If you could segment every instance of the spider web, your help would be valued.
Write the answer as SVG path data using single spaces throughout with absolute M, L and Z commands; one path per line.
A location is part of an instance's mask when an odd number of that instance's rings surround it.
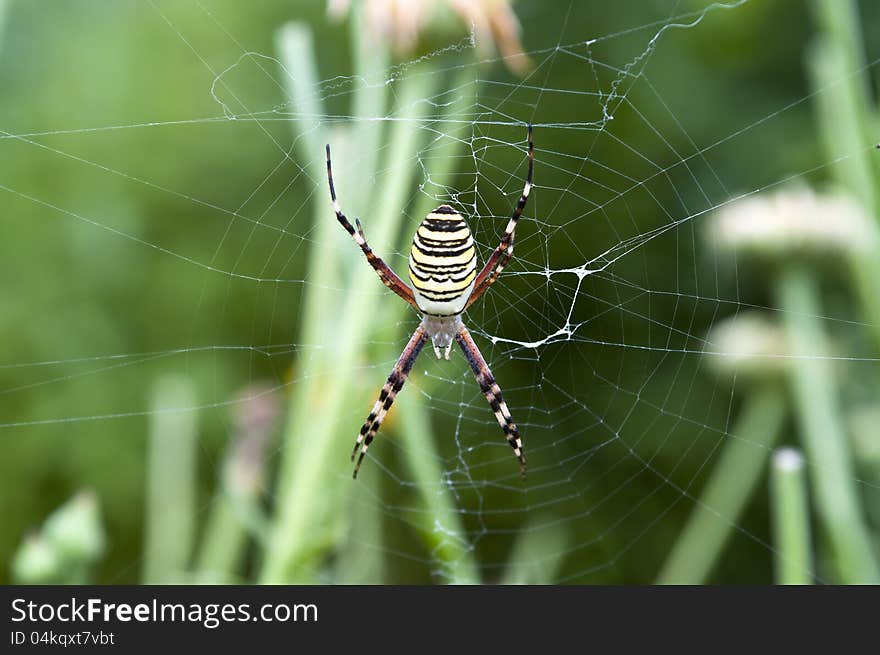
M 387 133 L 401 120 L 419 124 L 417 143 L 405 157 L 413 175 L 407 209 L 424 200 L 454 204 L 468 215 L 483 262 L 497 243 L 523 185 L 526 122 L 535 124 L 535 186 L 517 233 L 514 259 L 501 278 L 465 318 L 524 436 L 530 471 L 526 482 L 459 351 L 447 363 L 423 354 L 402 393 L 417 398 L 429 413 L 433 443 L 423 446 L 442 471 L 433 493 L 451 497 L 459 523 L 433 528 L 475 559 L 481 580 L 496 581 L 512 568 L 535 570 L 560 560 L 559 582 L 646 581 L 653 579 L 725 443 L 745 438 L 732 430 L 745 385 L 707 371 L 720 350 L 707 336 L 721 320 L 755 308 L 779 315 L 746 258 L 721 258 L 706 240 L 705 225 L 714 212 L 737 199 L 789 183 L 822 180 L 833 163 L 816 144 L 791 143 L 808 131 L 811 95 L 804 85 L 769 91 L 802 44 L 767 53 L 768 73 L 731 69 L 718 73 L 768 89 L 759 102 L 730 105 L 736 97 L 691 87 L 708 79 L 695 57 L 713 39 L 730 48 L 750 48 L 745 34 L 783 15 L 756 3 L 641 3 L 604 23 L 573 4 L 560 13 L 538 2 L 518 7 L 532 69 L 521 80 L 505 73 L 501 62 L 453 59 L 472 50 L 468 39 L 444 44 L 423 59 L 387 68 L 377 80 L 349 76 L 346 59 L 318 41 L 321 77 L 311 88 L 328 115 L 307 117 L 284 98 L 290 75 L 271 45 L 242 42 L 229 6 L 202 1 L 200 26 L 170 3 L 139 3 L 125 20 L 150 21 L 162 43 L 137 43 L 108 65 L 125 34 L 96 27 L 94 50 L 69 63 L 77 75 L 101 58 L 103 80 L 74 77 L 65 86 L 19 90 L 65 106 L 67 114 L 19 115 L 10 95 L 4 104 L 2 199 L 5 231 L 26 255 L 10 254 L 12 280 L 45 280 L 44 293 L 31 301 L 3 362 L 3 458 L 10 462 L 35 450 L 46 453 L 42 490 L 72 487 L 89 462 L 104 462 L 103 476 L 84 481 L 100 490 L 131 476 L 120 499 L 104 498 L 113 530 L 130 528 L 119 504 L 138 498 L 143 483 L 142 450 L 152 384 L 170 371 L 196 379 L 200 401 L 188 409 L 204 418 L 203 459 L 216 472 L 234 390 L 259 381 L 287 396 L 311 380 L 302 362 L 337 343 L 300 341 L 299 315 L 306 293 L 317 288 L 335 306 L 348 306 L 341 278 L 309 279 L 306 266 L 310 249 L 325 247 L 311 218 L 313 204 L 327 202 L 320 149 L 310 161 L 299 149 L 304 140 L 333 141 L 339 130 L 377 121 Z M 392 581 L 454 578 L 418 533 L 432 515 L 418 496 L 405 450 L 421 447 L 402 441 L 394 414 L 372 446 L 353 499 L 354 511 L 381 520 L 385 533 L 347 531 L 358 548 L 381 553 Z M 365 398 L 378 391 L 419 317 L 399 311 L 344 233 L 336 236 L 350 266 L 342 275 L 373 276 L 364 331 L 384 312 L 396 311 L 385 334 L 369 333 L 367 354 L 337 375 L 354 377 Z M 357 177 L 371 156 L 387 159 L 389 147 L 380 141 L 376 153 L 353 146 L 333 151 L 340 200 L 349 217 L 361 216 L 369 240 L 371 220 L 359 204 L 392 185 L 396 167 L 383 163 L 372 180 Z M 459 79 L 458 87 L 435 86 L 417 101 L 418 120 L 386 108 L 365 119 L 349 107 L 358 88 L 387 84 L 393 98 L 417 75 Z M 760 510 L 740 519 L 716 515 L 731 526 L 739 556 L 773 561 L 766 515 Z M 370 244 L 400 275 L 407 269 L 406 239 L 421 217 L 406 213 L 399 235 Z M 117 542 L 106 578 L 118 582 L 137 578 L 137 544 Z M 138 87 L 135 51 L 152 47 L 168 88 Z M 828 332 L 848 335 L 866 327 L 843 305 L 820 317 Z M 345 404 L 341 428 L 353 438 L 373 399 Z M 865 375 L 876 374 L 877 362 L 844 339 L 841 356 Z M 450 175 L 434 179 L 431 166 L 452 140 L 456 146 Z M 192 111 L 170 116 L 160 101 L 166 92 L 187 98 Z M 530 41 L 529 26 L 550 21 L 557 42 Z M 323 485 L 352 485 L 346 452 L 340 452 L 338 473 Z M 17 6 L 10 23 L 36 31 L 30 11 Z M 5 61 L 27 37 L 8 32 Z M 290 120 L 308 121 L 309 131 L 291 138 Z M 12 503 L 17 479 L 11 472 L 2 494 Z M 36 62 L 15 80 L 39 81 Z M 84 2 L 77 10 L 96 18 L 98 9 Z M 115 103 L 91 103 L 89 90 Z M 275 467 L 283 456 L 280 445 L 269 457 Z

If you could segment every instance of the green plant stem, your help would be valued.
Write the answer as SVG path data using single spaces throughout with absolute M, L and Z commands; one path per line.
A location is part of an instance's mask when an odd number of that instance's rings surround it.
M 812 583 L 811 544 L 808 503 L 804 472 L 804 462 L 800 452 L 791 448 L 783 448 L 774 453 L 771 470 L 771 510 L 773 529 L 773 541 L 775 548 L 775 578 L 777 584 L 788 585 L 804 585 Z
M 365 476 L 357 482 L 358 492 L 349 495 L 351 506 L 348 516 L 346 538 L 340 550 L 335 582 L 341 584 L 382 584 L 386 582 L 385 552 L 382 546 L 384 539 L 384 517 L 379 500 L 381 493 L 381 476 Z
M 249 539 L 255 539 L 257 544 L 265 545 L 268 541 L 268 527 L 267 520 L 259 500 L 259 492 L 256 488 L 245 493 L 231 489 L 228 484 L 218 492 L 207 521 L 195 567 L 201 582 L 223 583 L 233 580 L 240 574 L 240 570 Z
M 201 548 L 195 563 L 200 582 L 225 583 L 235 579 L 247 542 L 247 533 L 243 528 L 243 524 L 235 510 L 233 502 L 222 490 L 214 500 L 206 526 Z
M 870 146 L 878 137 L 871 124 L 873 115 L 864 73 L 860 69 L 864 59 L 856 8 L 850 0 L 813 0 L 814 10 L 822 35 L 813 43 L 808 52 L 807 62 L 813 88 L 817 91 L 815 98 L 819 128 L 826 155 L 833 161 L 832 170 L 838 186 L 849 190 L 868 212 L 880 220 L 877 186 L 880 181 L 880 158 Z M 880 350 L 880 261 L 875 252 L 862 252 L 855 248 L 849 259 L 850 271 L 868 324 L 872 326 L 876 346 Z M 880 232 L 880 222 L 873 225 Z M 880 240 L 880 235 L 875 234 L 875 239 Z
M 552 584 L 557 580 L 559 571 L 570 544 L 570 535 L 563 522 L 553 517 L 544 516 L 528 522 L 523 527 L 514 545 L 501 581 L 502 584 L 532 585 L 543 585 Z
M 296 485 L 295 477 L 303 457 L 311 458 L 315 449 L 318 456 L 328 440 L 324 431 L 326 423 L 320 419 L 333 411 L 324 393 L 324 385 L 330 383 L 327 375 L 328 355 L 322 348 L 328 337 L 329 318 L 333 312 L 333 299 L 323 286 L 335 287 L 340 285 L 335 230 L 339 229 L 335 221 L 327 220 L 329 207 L 317 200 L 313 205 L 313 232 L 317 246 L 309 249 L 306 279 L 314 283 L 305 287 L 299 313 L 301 329 L 298 339 L 305 347 L 296 364 L 298 377 L 306 382 L 294 386 L 283 437 L 283 450 L 274 520 L 261 576 L 262 582 L 287 582 L 287 559 L 299 540 L 311 544 L 310 549 L 319 550 L 328 538 L 324 530 L 294 536 L 287 527 L 296 511 L 296 500 L 289 495 Z M 319 126 L 325 110 L 318 96 L 319 80 L 310 29 L 302 23 L 288 23 L 279 30 L 276 37 L 277 47 L 285 72 L 285 86 L 293 114 L 291 126 L 295 143 L 299 144 L 299 156 L 317 193 L 326 176 Z M 320 491 L 310 502 L 315 516 L 327 516 L 331 500 Z M 304 416 L 316 416 L 315 425 L 303 433 Z M 309 572 L 299 571 L 299 581 L 307 582 Z
M 326 176 L 322 154 L 324 145 L 319 134 L 319 117 L 323 115 L 323 105 L 317 96 L 318 82 L 317 66 L 314 59 L 311 32 L 307 26 L 297 23 L 288 23 L 278 31 L 276 41 L 285 72 L 284 81 L 293 116 L 291 123 L 294 141 L 298 146 L 299 158 L 316 190 Z M 316 381 L 324 365 L 324 354 L 320 347 L 326 337 L 326 317 L 332 313 L 332 298 L 321 286 L 333 287 L 340 284 L 336 266 L 338 258 L 334 249 L 313 247 L 309 250 L 306 280 L 323 282 L 305 286 L 299 313 L 302 318 L 299 340 L 305 347 L 297 362 L 297 374 L 302 379 Z M 319 413 L 323 408 L 320 384 L 297 384 L 293 389 L 285 437 L 293 438 L 294 422 L 311 409 Z M 326 220 L 327 208 L 316 201 L 313 212 L 313 235 L 317 244 L 333 244 L 335 235 L 336 222 Z M 296 459 L 291 454 L 292 444 L 285 442 L 278 486 L 284 488 L 289 485 Z
M 867 77 L 861 74 L 861 70 L 865 65 L 865 47 L 862 37 L 862 28 L 859 16 L 858 4 L 856 0 L 812 0 L 812 8 L 814 19 L 822 33 L 841 49 L 843 67 L 841 72 L 855 74 L 851 82 L 856 90 L 859 103 L 866 111 L 862 115 L 862 120 L 867 119 L 867 110 L 869 106 L 870 88 Z
M 767 384 L 753 392 L 745 401 L 731 434 L 688 522 L 663 566 L 657 580 L 658 584 L 702 584 L 707 580 L 743 510 L 754 493 L 761 478 L 771 450 L 780 437 L 786 413 L 785 393 L 776 384 Z
M 862 88 L 863 76 L 849 69 L 843 49 L 839 44 L 826 38 L 818 38 L 809 49 L 807 59 L 808 69 L 815 89 L 820 92 L 814 97 L 826 155 L 834 158 L 832 168 L 839 183 L 853 192 L 869 212 L 877 206 L 876 187 L 870 159 L 874 154 L 868 147 L 874 137 L 869 136 Z
M 0 0 L 0 46 L 1 48 L 5 34 L 9 4 L 9 0 Z
M 410 389 L 397 398 L 402 443 L 405 462 L 417 489 L 424 508 L 424 519 L 418 527 L 421 535 L 443 573 L 443 578 L 457 584 L 475 584 L 479 582 L 479 575 L 472 549 L 460 539 L 465 529 L 449 488 L 443 481 L 435 432 L 422 394 L 416 393 L 416 389 Z M 431 158 L 424 160 L 426 183 L 443 184 L 454 175 L 458 152 L 464 139 L 461 132 L 471 127 L 466 123 L 443 122 L 461 115 L 473 104 L 475 89 L 472 70 L 464 69 L 452 78 L 450 86 L 452 98 L 439 120 L 444 136 L 431 145 Z M 432 194 L 419 194 L 411 213 L 415 217 L 425 216 L 437 203 Z M 408 326 L 403 319 L 408 308 L 399 303 L 394 303 L 394 308 L 389 308 L 389 314 L 397 322 Z M 424 392 L 429 392 L 432 385 L 430 378 L 420 378 Z M 400 334 L 401 342 L 410 335 Z
M 344 499 L 340 491 L 327 490 L 327 479 L 336 480 L 348 462 L 338 454 L 345 451 L 357 429 L 342 430 L 341 420 L 349 406 L 352 379 L 338 376 L 338 372 L 358 360 L 370 335 L 365 328 L 364 317 L 369 315 L 376 296 L 371 291 L 378 281 L 362 264 L 346 286 L 346 307 L 337 307 L 325 318 L 306 315 L 303 320 L 312 324 L 320 336 L 313 344 L 327 345 L 331 337 L 335 348 L 321 350 L 320 360 L 307 378 L 306 386 L 319 390 L 314 404 L 304 403 L 295 398 L 285 437 L 284 470 L 278 492 L 277 516 L 273 529 L 273 539 L 261 577 L 264 582 L 285 582 L 311 576 L 328 545 L 336 538 L 332 525 L 338 530 L 339 503 Z M 417 100 L 430 96 L 429 77 L 414 74 L 399 82 L 399 110 L 389 141 L 389 186 L 383 191 L 383 209 L 374 213 L 364 227 L 372 244 L 387 244 L 393 241 L 399 229 L 404 204 L 412 175 L 411 156 L 427 104 Z M 334 248 L 337 242 L 334 238 L 314 246 L 315 251 Z M 328 210 L 322 219 L 344 235 Z M 292 70 L 300 63 L 285 61 L 285 65 Z M 370 177 L 371 172 L 359 170 L 359 174 Z M 349 243 L 349 253 L 355 247 Z
M 466 140 L 465 132 L 472 129 L 469 122 L 456 122 L 452 119 L 468 116 L 467 112 L 473 107 L 476 95 L 476 86 L 473 69 L 465 68 L 453 76 L 449 86 L 451 98 L 443 113 L 439 118 L 437 129 L 443 132 L 443 136 L 431 144 L 430 157 L 422 160 L 427 178 L 424 182 L 442 186 L 452 179 L 460 165 L 459 151 Z M 435 208 L 437 202 L 431 193 L 420 193 L 411 213 L 418 221 Z M 425 74 L 433 70 L 433 76 L 438 76 L 438 71 L 427 66 L 422 67 Z M 410 234 L 405 234 L 405 250 L 409 249 Z
M 443 576 L 454 584 L 479 584 L 479 575 L 470 545 L 464 541 L 464 527 L 448 487 L 445 483 L 434 443 L 434 436 L 427 408 L 412 388 L 410 393 L 401 394 L 397 401 L 399 405 L 400 434 L 403 445 L 403 454 L 425 510 L 420 532 L 434 558 L 441 568 Z
M 277 36 L 277 47 L 286 72 L 285 85 L 294 118 L 290 121 L 294 140 L 299 146 L 299 155 L 310 180 L 318 188 L 326 176 L 323 160 L 323 144 L 319 135 L 319 116 L 323 116 L 323 107 L 317 95 L 318 83 L 317 65 L 314 59 L 311 32 L 304 24 L 290 23 L 280 29 Z M 332 297 L 316 283 L 305 287 L 299 315 L 303 317 L 299 339 L 307 348 L 297 361 L 298 375 L 306 381 L 319 374 L 324 354 L 320 348 L 326 327 L 325 318 L 332 313 Z M 307 281 L 322 280 L 323 284 L 331 287 L 340 284 L 336 265 L 338 258 L 334 249 L 313 247 L 308 252 Z M 321 409 L 321 390 L 317 384 L 301 384 L 295 386 L 288 416 L 289 425 L 310 408 Z M 335 231 L 338 227 L 335 222 L 326 220 L 327 206 L 316 201 L 313 216 L 313 233 L 317 244 L 334 244 Z M 296 461 L 289 453 L 289 444 L 285 444 L 279 483 L 280 488 L 286 486 L 292 473 L 291 466 Z M 289 426 L 284 435 L 291 435 Z
M 147 584 L 175 583 L 181 580 L 187 568 L 192 551 L 196 519 L 196 490 L 197 468 L 196 455 L 197 433 L 194 388 L 188 379 L 180 377 L 167 377 L 160 380 L 155 389 L 152 405 L 147 472 L 145 544 L 144 549 L 143 582 Z
M 853 437 L 853 450 L 859 465 L 859 477 L 863 483 L 863 496 L 867 512 L 878 542 L 880 542 L 880 438 L 878 438 L 878 425 L 880 425 L 880 405 L 873 404 L 852 413 L 848 422 L 851 426 Z
M 248 387 L 238 395 L 232 413 L 233 425 L 226 448 L 216 493 L 206 525 L 197 560 L 196 570 L 201 581 L 214 583 L 229 581 L 241 574 L 242 560 L 250 538 L 255 537 L 259 545 L 264 546 L 267 541 L 267 523 L 261 500 L 267 477 L 267 451 L 270 447 L 277 417 L 280 410 L 280 397 L 267 386 L 256 384 Z
M 350 206 L 361 207 L 370 220 L 377 209 L 381 209 L 385 203 L 382 194 L 372 193 L 380 152 L 381 136 L 384 122 L 376 119 L 385 115 L 387 102 L 388 88 L 384 79 L 389 64 L 390 54 L 387 44 L 363 27 L 366 23 L 363 15 L 366 10 L 365 3 L 359 2 L 352 7 L 353 18 L 349 23 L 355 75 L 360 84 L 353 96 L 352 114 L 357 122 L 354 126 L 357 142 L 356 156 L 359 163 L 358 170 L 361 175 L 357 184 L 349 185 L 347 192 Z
M 784 324 L 793 357 L 790 367 L 791 380 L 801 439 L 812 467 L 811 477 L 817 511 L 822 525 L 828 536 L 839 579 L 843 583 L 876 583 L 880 578 L 854 482 L 855 478 L 846 435 L 840 414 L 836 384 L 821 323 L 822 310 L 812 273 L 806 266 L 791 262 L 777 276 L 777 306 L 783 310 Z

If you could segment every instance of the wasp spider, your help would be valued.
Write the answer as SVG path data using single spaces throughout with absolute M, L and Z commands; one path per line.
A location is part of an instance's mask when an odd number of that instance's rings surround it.
M 526 204 L 532 185 L 534 152 L 531 125 L 528 129 L 528 171 L 524 188 L 500 242 L 481 270 L 477 272 L 474 241 L 465 219 L 449 205 L 441 205 L 428 214 L 416 231 L 410 253 L 409 272 L 412 288 L 406 285 L 368 245 L 360 221 L 356 219 L 354 228 L 343 213 L 337 200 L 331 169 L 330 146 L 326 146 L 327 172 L 332 203 L 337 218 L 361 249 L 383 283 L 422 314 L 423 318 L 397 361 L 359 433 L 351 457 L 353 462 L 359 448 L 360 452 L 353 474 L 356 478 L 364 457 L 396 395 L 404 384 L 423 346 L 431 339 L 436 357 L 449 359 L 453 339 L 460 346 L 483 392 L 520 464 L 521 475 L 525 475 L 526 464 L 521 437 L 491 371 L 461 319 L 461 313 L 469 308 L 497 279 L 512 257 L 516 225 Z

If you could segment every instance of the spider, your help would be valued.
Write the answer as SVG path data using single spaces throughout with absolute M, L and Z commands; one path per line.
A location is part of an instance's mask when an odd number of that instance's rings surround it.
M 368 245 L 359 219 L 355 219 L 356 229 L 347 219 L 338 202 L 332 177 L 330 145 L 326 146 L 327 171 L 331 200 L 337 219 L 361 249 L 383 284 L 422 314 L 422 320 L 399 357 L 358 435 L 351 456 L 353 462 L 359 448 L 360 453 L 352 475 L 356 479 L 366 453 L 397 394 L 403 386 L 423 346 L 431 339 L 436 358 L 449 358 L 453 340 L 460 346 L 478 383 L 519 462 L 521 475 L 525 477 L 526 464 L 521 437 L 493 374 L 461 319 L 461 313 L 473 305 L 497 279 L 512 257 L 516 225 L 527 202 L 532 185 L 534 156 L 532 128 L 528 126 L 528 172 L 523 190 L 500 242 L 481 270 L 477 273 L 474 241 L 465 219 L 449 205 L 440 205 L 426 216 L 415 233 L 410 253 L 409 274 L 412 287 L 407 286 Z

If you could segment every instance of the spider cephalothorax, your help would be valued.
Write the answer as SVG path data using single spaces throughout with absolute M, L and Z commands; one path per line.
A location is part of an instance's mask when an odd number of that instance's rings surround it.
M 441 205 L 426 216 L 414 234 L 410 255 L 409 270 L 412 287 L 407 286 L 367 244 L 360 221 L 356 219 L 356 228 L 348 221 L 337 201 L 331 170 L 330 145 L 326 147 L 328 180 L 333 207 L 338 220 L 360 247 L 384 284 L 420 312 L 423 318 L 394 367 L 361 429 L 352 452 L 352 459 L 361 451 L 352 476 L 356 477 L 364 457 L 386 414 L 403 385 L 424 345 L 430 338 L 437 358 L 449 358 L 453 340 L 459 344 L 508 441 L 520 463 L 521 474 L 525 475 L 526 462 L 521 438 L 492 373 L 461 319 L 461 313 L 471 306 L 496 280 L 512 256 L 516 225 L 526 204 L 532 185 L 534 151 L 531 125 L 528 129 L 528 172 L 523 191 L 500 242 L 482 269 L 477 273 L 475 245 L 469 228 L 463 216 L 449 205 Z

